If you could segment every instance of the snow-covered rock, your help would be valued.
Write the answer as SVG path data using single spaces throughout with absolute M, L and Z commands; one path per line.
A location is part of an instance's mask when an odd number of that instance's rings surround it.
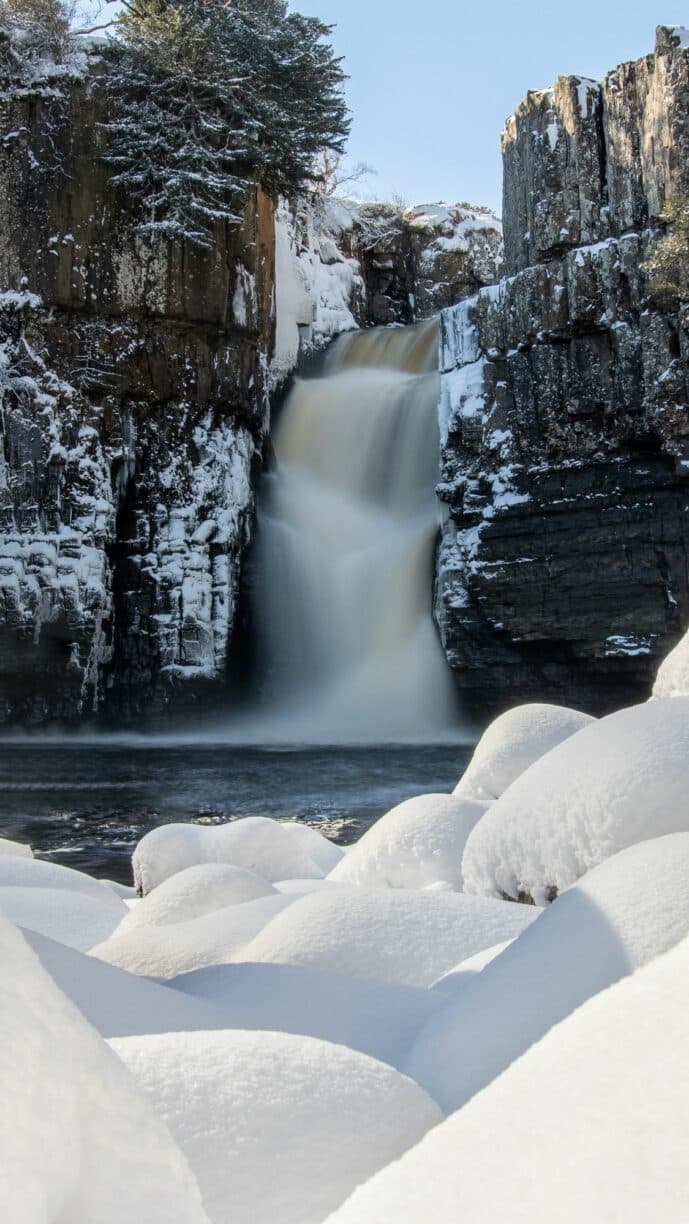
M 39 934 L 24 929 L 24 937 L 58 987 L 75 1005 L 90 1024 L 104 1037 L 120 1037 L 161 1032 L 208 1030 L 227 1027 L 224 1012 L 211 1002 L 172 990 L 165 986 L 128 973 Z
M 440 977 L 432 985 L 432 989 L 454 994 L 475 977 L 489 964 L 499 956 L 514 941 L 506 940 L 467 958 L 457 966 Z
M 210 1004 L 224 1017 L 224 1028 L 286 1032 L 318 1038 L 354 1049 L 399 1068 L 408 1054 L 413 1041 L 428 1018 L 445 1001 L 428 990 L 369 981 L 333 972 L 288 965 L 247 963 L 211 967 L 172 979 L 168 984 L 177 993 L 183 992 L 203 1004 Z
M 432 1017 L 415 1044 L 405 1068 L 449 1111 L 457 1108 L 497 1076 L 526 1049 L 585 1000 L 676 944 L 689 932 L 689 833 L 666 836 L 633 846 L 601 864 L 563 894 L 524 933 Z
M 126 905 L 112 893 L 102 888 L 102 900 L 91 897 L 80 891 L 72 891 L 64 888 L 19 886 L 0 886 L 0 912 L 17 925 L 47 936 L 84 953 L 109 938 L 128 911 Z M 8 861 L 29 863 L 33 860 L 18 859 Z
M 231 962 L 264 926 L 278 913 L 295 902 L 295 895 L 274 894 L 213 911 L 197 918 L 172 924 L 136 926 L 121 933 L 117 931 L 90 949 L 93 955 L 130 973 L 167 980 L 178 975 L 211 965 Z
M 243 868 L 271 882 L 289 878 L 322 878 L 326 873 L 304 849 L 303 841 L 290 832 L 281 823 L 265 817 L 249 817 L 218 826 L 205 826 L 186 824 L 168 824 L 152 830 L 137 845 L 132 859 L 136 888 L 144 895 L 175 873 L 202 863 L 224 863 Z
M 485 898 L 476 898 L 444 891 L 430 892 L 337 887 L 301 897 L 270 921 L 233 959 L 238 961 L 279 963 L 303 966 L 347 974 L 364 979 L 410 986 L 427 986 L 466 957 L 520 933 L 536 916 L 539 911 Z
M 461 860 L 468 835 L 485 811 L 485 804 L 442 794 L 428 794 L 412 798 L 393 808 L 369 829 L 329 875 L 331 881 L 371 887 L 418 889 L 441 882 L 458 891 L 462 888 Z
M 282 821 L 281 826 L 296 842 L 306 856 L 326 875 L 333 870 L 345 855 L 344 849 L 336 844 L 317 830 L 299 820 Z
M 386 1065 L 338 1045 L 292 1034 L 238 1032 L 175 1034 L 116 1040 L 110 1043 L 138 1081 L 186 1155 L 200 1185 L 206 1209 L 213 1224 L 319 1224 L 361 1182 L 401 1154 L 442 1118 L 436 1106 L 416 1084 Z
M 689 940 L 579 1008 L 462 1110 L 427 1135 L 419 1145 L 356 1191 L 343 1208 L 330 1217 L 329 1224 L 454 1224 L 458 1221 L 528 1221 L 554 1218 L 561 1224 L 616 1220 L 639 1224 L 652 1218 L 678 1224 L 685 1219 L 689 1190 L 686 1138 L 689 1131 L 689 1061 L 687 1057 L 687 1012 L 689 1008 Z
M 689 697 L 652 702 L 622 710 L 584 728 L 529 767 L 490 808 L 468 838 L 463 860 L 464 887 L 467 892 L 495 896 L 529 896 L 540 904 L 568 886 L 601 861 L 625 847 L 653 836 L 689 829 L 689 812 L 686 799 L 689 782 Z
M 61 890 L 79 894 L 109 907 L 121 916 L 125 911 L 122 901 L 111 887 L 85 873 L 55 863 L 23 856 L 0 856 L 0 889 L 5 887 L 30 888 Z
M 0 838 L 0 856 L 19 857 L 24 857 L 33 858 L 33 853 L 31 846 L 24 843 L 20 843 L 10 839 Z
M 0 953 L 3 969 L 0 997 L 0 1078 L 5 1106 L 0 1113 L 0 1218 L 11 1224 L 122 1224 L 125 1201 L 134 1206 L 136 1218 L 149 1224 L 208 1224 L 194 1178 L 167 1130 L 112 1052 L 55 985 L 15 927 L 0 917 Z
M 661 664 L 658 670 L 653 690 L 653 698 L 662 698 L 685 697 L 689 696 L 689 633 L 686 633 L 675 648 L 668 654 Z
M 594 720 L 587 714 L 556 705 L 534 703 L 515 707 L 495 719 L 480 739 L 470 763 L 453 793 L 458 796 L 491 802 L 499 797 L 531 764 Z
M 151 892 L 147 893 L 127 914 L 118 928 L 118 935 L 148 924 L 156 926 L 185 922 L 220 909 L 274 894 L 276 890 L 264 878 L 242 868 L 222 863 L 203 863 L 176 873 L 165 880 Z

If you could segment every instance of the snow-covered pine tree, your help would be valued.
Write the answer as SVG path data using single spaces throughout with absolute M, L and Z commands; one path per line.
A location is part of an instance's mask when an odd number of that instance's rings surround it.
M 247 184 L 257 179 L 270 194 L 289 194 L 318 175 L 318 157 L 326 149 L 342 152 L 350 126 L 343 96 L 344 72 L 328 41 L 331 28 L 317 19 L 288 12 L 285 0 L 130 0 L 118 24 L 119 41 L 107 79 L 112 105 L 107 156 L 115 170 L 116 178 L 143 207 L 142 229 L 149 232 L 164 230 L 204 244 L 217 221 L 237 222 Z

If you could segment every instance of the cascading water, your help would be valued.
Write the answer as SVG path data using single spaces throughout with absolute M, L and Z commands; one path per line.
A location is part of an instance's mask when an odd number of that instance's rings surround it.
M 267 479 L 260 507 L 254 618 L 260 655 L 271 696 L 258 728 L 261 738 L 320 743 L 443 739 L 457 722 L 452 683 L 432 620 L 432 564 L 437 525 L 438 426 L 437 322 L 418 327 L 359 333 L 344 338 L 336 346 L 325 377 L 298 382 L 285 407 L 274 436 L 278 468 Z

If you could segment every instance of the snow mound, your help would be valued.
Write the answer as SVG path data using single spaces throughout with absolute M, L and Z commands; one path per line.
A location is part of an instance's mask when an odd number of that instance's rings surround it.
M 558 1224 L 579 1224 L 583 1221 L 625 1221 L 635 1224 L 654 1218 L 676 1224 L 686 1218 L 689 1199 L 689 1166 L 686 1159 L 686 1137 L 689 1132 L 689 1061 L 687 1057 L 687 1013 L 689 1009 L 689 941 L 685 941 L 664 956 L 590 1001 L 557 1027 L 463 1109 L 434 1130 L 396 1164 L 389 1166 L 356 1192 L 328 1224 L 414 1224 L 557 1219 Z
M 58 987 L 75 1005 L 90 1024 L 104 1037 L 128 1036 L 161 1032 L 207 1030 L 226 1027 L 224 1014 L 209 1002 L 182 994 L 167 987 L 130 974 L 33 932 L 23 931 L 24 937 Z
M 467 958 L 460 964 L 440 977 L 437 981 L 432 984 L 432 989 L 454 994 L 475 977 L 489 964 L 499 956 L 514 941 L 506 940 Z
M 294 903 L 296 896 L 275 894 L 224 908 L 187 921 L 159 926 L 147 925 L 115 933 L 91 949 L 92 955 L 129 973 L 166 980 L 206 966 L 231 962 L 266 924 L 284 908 Z
M 212 967 L 173 979 L 168 985 L 200 1002 L 211 1003 L 224 1019 L 223 1028 L 253 1030 L 260 1029 L 304 1035 L 344 1045 L 397 1067 L 401 1065 L 421 1027 L 444 1001 L 427 990 L 359 980 L 342 974 L 279 964 L 254 964 L 247 963 Z
M 295 839 L 304 854 L 321 869 L 323 875 L 327 875 L 345 855 L 343 848 L 337 845 L 328 838 L 302 821 L 292 820 L 281 823 L 281 828 Z
M 185 1153 L 199 1182 L 208 1216 L 216 1224 L 318 1224 L 362 1181 L 417 1142 L 442 1116 L 419 1086 L 389 1067 L 343 1047 L 304 1037 L 273 1033 L 227 1032 L 165 1035 L 117 1040 L 110 1043 L 139 1083 Z
M 118 928 L 118 935 L 148 924 L 158 926 L 188 921 L 213 911 L 274 894 L 276 890 L 266 880 L 242 868 L 220 863 L 207 863 L 188 868 L 170 877 L 135 905 L 127 914 Z
M 496 799 L 536 760 L 595 720 L 585 713 L 556 705 L 533 703 L 515 707 L 498 717 L 486 730 L 476 748 L 470 764 L 455 790 L 454 795 L 491 802 Z
M 668 654 L 659 667 L 653 691 L 653 698 L 662 698 L 689 697 L 689 633 L 687 633 L 673 650 Z
M 364 979 L 410 986 L 427 986 L 463 959 L 502 940 L 515 937 L 536 917 L 537 909 L 449 892 L 414 892 L 339 887 L 300 898 L 270 921 L 233 959 L 237 961 L 269 962 L 303 966 L 347 974 Z
M 0 838 L 0 856 L 33 858 L 33 852 L 31 846 L 27 844 L 18 842 L 5 838 Z
M 96 900 L 90 896 L 60 888 L 49 888 L 1 886 L 0 891 L 0 911 L 16 925 L 27 928 L 80 951 L 85 952 L 110 937 L 128 911 L 126 905 L 112 893 L 102 889 L 103 899 Z M 12 861 L 29 864 L 34 860 L 18 859 Z
M 651 837 L 689 829 L 689 812 L 686 799 L 689 783 L 689 697 L 668 701 L 659 700 L 620 711 L 584 729 L 536 762 L 491 806 L 468 839 L 462 864 L 465 892 L 517 898 L 524 894 L 541 903 L 565 888 L 598 863 L 627 846 Z
M 153 829 L 137 845 L 132 860 L 136 887 L 144 896 L 172 875 L 189 867 L 205 863 L 223 863 L 241 867 L 272 882 L 292 878 L 321 878 L 327 873 L 317 866 L 310 854 L 304 852 L 303 842 L 278 822 L 265 817 L 249 817 L 219 826 L 202 826 L 186 824 L 170 824 Z
M 634 845 L 597 867 L 566 892 L 517 939 L 439 1011 L 420 1034 L 405 1069 L 428 1090 L 447 1112 L 458 1108 L 493 1079 L 546 1032 L 587 999 L 679 942 L 689 931 L 689 834 L 677 834 Z
M 370 887 L 386 887 L 398 889 L 420 889 L 442 881 L 458 891 L 462 888 L 461 860 L 468 834 L 483 814 L 486 805 L 472 801 L 463 801 L 445 794 L 430 794 L 412 798 L 392 809 L 367 831 L 347 855 L 342 858 L 329 877 L 331 881 Z
M 121 901 L 110 887 L 84 873 L 60 865 L 29 857 L 0 856 L 0 888 L 7 886 L 26 888 L 46 888 L 54 890 L 64 889 L 88 897 L 105 905 L 110 905 L 113 910 L 121 914 L 125 911 Z
M 0 1072 L 5 1106 L 0 1114 L 0 1218 L 11 1224 L 122 1224 L 124 1195 L 145 1224 L 208 1224 L 199 1192 L 186 1163 L 167 1131 L 107 1046 L 57 988 L 17 930 L 0 917 L 0 954 L 3 970 L 0 998 Z

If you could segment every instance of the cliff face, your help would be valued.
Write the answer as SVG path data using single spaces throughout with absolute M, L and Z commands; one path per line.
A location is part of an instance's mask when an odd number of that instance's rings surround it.
M 244 224 L 232 229 L 220 225 L 208 250 L 163 238 L 152 246 L 139 241 L 128 201 L 114 188 L 103 158 L 105 103 L 101 61 L 82 56 L 77 64 L 17 82 L 8 68 L 0 103 L 3 134 L 0 155 L 0 364 L 3 395 L 0 502 L 0 719 L 39 722 L 55 718 L 78 719 L 96 710 L 131 713 L 168 704 L 184 689 L 185 701 L 223 679 L 235 601 L 239 563 L 252 511 L 251 475 L 268 421 L 265 371 L 273 330 L 274 249 L 272 205 L 254 192 L 247 201 Z
M 447 508 L 437 575 L 436 614 L 447 653 L 469 704 L 483 713 L 536 695 L 601 710 L 648 695 L 653 674 L 689 619 L 689 383 L 689 317 L 685 309 L 662 310 L 650 299 L 642 267 L 656 220 L 668 195 L 689 188 L 689 37 L 685 32 L 660 28 L 655 54 L 617 69 L 601 84 L 567 77 L 545 92 L 529 93 L 503 134 L 505 279 L 442 315 L 442 498 Z

